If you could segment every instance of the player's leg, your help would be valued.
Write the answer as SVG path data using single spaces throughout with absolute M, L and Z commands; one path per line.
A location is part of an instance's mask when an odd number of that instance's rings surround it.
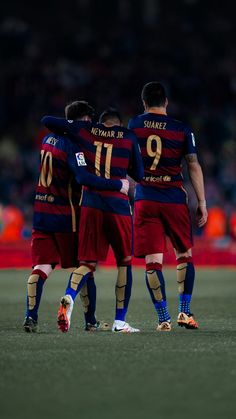
M 107 331 L 110 327 L 109 323 L 97 320 L 96 315 L 96 286 L 93 272 L 91 274 L 86 282 L 83 286 L 79 294 L 83 306 L 84 312 L 85 325 L 84 330 L 88 332 L 103 331 Z
M 146 267 L 145 278 L 147 287 L 152 301 L 158 317 L 158 322 L 157 331 L 167 331 L 171 330 L 170 317 L 167 306 L 165 287 L 165 280 L 162 271 L 163 254 L 166 250 L 166 245 L 165 232 L 160 218 L 160 210 L 161 206 L 158 202 L 141 200 L 135 202 L 134 223 L 134 253 L 136 257 L 145 257 Z
M 141 331 L 129 325 L 126 321 L 126 317 L 130 300 L 132 287 L 132 268 L 131 264 L 132 244 L 132 220 L 131 215 L 123 215 L 111 213 L 106 215 L 106 233 L 112 248 L 115 255 L 118 270 L 115 290 L 116 300 L 115 317 L 112 329 L 113 332 L 130 333 Z
M 52 271 L 52 266 L 48 264 L 40 264 L 35 266 L 34 266 L 33 270 L 30 275 L 27 282 L 27 296 L 26 307 L 25 320 L 23 325 L 25 332 L 38 332 L 38 312 L 44 285 L 46 280 Z
M 79 241 L 78 258 L 81 262 L 79 268 L 75 269 L 70 276 L 69 279 L 65 294 L 62 298 L 58 312 L 58 327 L 62 332 L 66 332 L 70 329 L 71 317 L 75 299 L 91 275 L 95 270 L 97 260 L 105 260 L 108 249 L 108 243 L 103 240 L 102 232 L 103 220 L 103 216 L 102 211 L 92 208 L 82 207 L 81 209 L 79 231 Z
M 54 266 L 59 262 L 59 258 L 57 249 L 51 233 L 33 231 L 32 236 L 32 246 L 31 248 L 33 269 L 28 279 L 27 284 L 26 312 L 23 327 L 26 332 L 37 332 L 38 328 L 38 312 L 41 300 L 44 285 Z
M 157 314 L 159 323 L 157 327 L 157 331 L 171 331 L 171 318 L 168 310 L 166 296 L 165 285 L 165 281 L 164 276 L 162 272 L 163 253 L 157 253 L 155 254 L 145 256 L 146 268 L 145 277 L 148 290 L 155 309 Z
M 165 210 L 163 214 L 165 221 L 167 231 L 175 251 L 177 262 L 177 277 L 179 296 L 179 307 L 178 324 L 187 328 L 196 329 L 198 328 L 198 323 L 194 320 L 190 310 L 190 304 L 194 285 L 195 275 L 195 271 L 193 262 L 191 249 L 193 245 L 191 223 L 188 206 L 184 204 L 165 204 Z
M 131 326 L 130 324 L 126 322 L 126 317 L 128 310 L 129 303 L 131 295 L 132 285 L 132 274 L 131 257 L 127 257 L 122 261 L 118 262 L 118 271 L 116 285 L 115 289 L 116 301 L 115 317 L 114 322 L 112 327 L 112 331 L 115 332 L 130 333 L 139 332 L 140 330 Z
M 176 256 L 177 262 L 177 278 L 179 297 L 179 313 L 178 317 L 177 322 L 180 326 L 183 326 L 189 329 L 198 329 L 198 324 L 193 317 L 190 307 L 194 285 L 195 275 L 195 271 L 193 262 L 191 248 L 186 252 L 180 252 L 175 249 Z
M 116 303 L 115 319 L 120 321 L 125 322 L 128 309 L 129 302 L 131 294 L 132 284 L 132 276 L 131 257 L 126 261 L 130 263 L 125 265 L 126 260 L 123 261 L 124 265 L 123 266 L 121 261 L 117 267 L 118 271 L 116 285 L 115 287 Z
M 107 255 L 109 245 L 103 231 L 103 211 L 92 208 L 82 209 L 82 224 L 80 227 L 80 234 L 84 237 L 90 237 L 90 241 L 87 240 L 81 244 L 80 253 L 83 258 L 89 257 L 91 261 L 92 257 L 98 260 L 105 260 Z M 80 292 L 80 296 L 84 307 L 85 325 L 85 331 L 108 330 L 109 328 L 109 323 L 97 321 L 96 316 L 96 285 L 94 279 L 93 272 Z M 86 224 L 88 219 L 89 226 Z
M 83 307 L 84 311 L 85 325 L 85 330 L 89 331 L 89 330 L 93 328 L 95 330 L 98 325 L 97 326 L 96 314 L 95 316 L 96 308 L 96 286 L 93 273 L 92 272 L 87 281 L 83 286 L 80 292 L 80 297 Z
M 58 313 L 58 328 L 63 332 L 68 332 L 69 328 L 70 328 L 71 318 L 72 313 L 75 299 L 81 290 L 91 274 L 95 269 L 97 262 L 89 261 L 87 262 L 81 262 L 79 267 L 74 270 L 70 275 L 67 287 L 65 291 L 65 295 L 61 299 L 59 308 Z

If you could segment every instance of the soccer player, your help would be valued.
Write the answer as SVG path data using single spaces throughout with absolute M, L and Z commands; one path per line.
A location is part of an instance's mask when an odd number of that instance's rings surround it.
M 129 128 L 133 130 L 137 137 L 141 150 L 145 173 L 144 178 L 140 184 L 136 186 L 134 217 L 134 253 L 136 257 L 145 257 L 146 267 L 146 283 L 158 317 L 157 331 L 171 331 L 171 319 L 167 306 L 164 277 L 162 272 L 163 254 L 166 250 L 166 234 L 170 239 L 175 251 L 177 262 L 177 278 L 179 294 L 179 312 L 177 321 L 178 325 L 191 329 L 197 329 L 198 325 L 190 311 L 190 304 L 193 290 L 195 274 L 191 248 L 193 244 L 190 217 L 187 202 L 187 194 L 183 187 L 183 180 L 181 164 L 184 156 L 187 163 L 188 173 L 198 201 L 196 220 L 198 226 L 202 227 L 207 221 L 207 213 L 202 170 L 197 157 L 194 134 L 188 126 L 168 116 L 167 111 L 168 100 L 164 86 L 157 82 L 149 82 L 142 89 L 142 99 L 145 111 L 144 113 L 135 117 L 129 121 Z
M 23 327 L 26 332 L 36 332 L 38 328 L 38 311 L 44 284 L 46 280 L 56 265 L 60 262 L 62 268 L 74 268 L 78 266 L 77 253 L 77 219 L 81 188 L 77 183 L 87 185 L 94 185 L 98 189 L 116 190 L 118 194 L 122 192 L 127 193 L 128 187 L 126 178 L 122 181 L 101 178 L 87 171 L 85 158 L 76 141 L 71 141 L 63 136 L 49 134 L 42 140 L 41 155 L 41 166 L 39 180 L 36 189 L 34 208 L 32 240 L 32 258 L 33 270 L 28 280 L 27 291 L 27 304 L 26 315 Z M 83 121 L 90 121 L 95 110 L 86 102 L 78 100 L 65 109 L 66 117 L 70 118 L 75 116 Z
M 81 288 L 95 268 L 98 261 L 106 260 L 109 244 L 111 246 L 115 255 L 118 271 L 116 286 L 116 307 L 115 318 L 112 328 L 114 332 L 128 333 L 139 332 L 139 330 L 130 326 L 126 321 L 126 316 L 131 293 L 132 281 L 131 259 L 132 251 L 132 219 L 128 197 L 123 195 L 119 192 L 109 191 L 100 191 L 95 187 L 84 187 L 81 208 L 79 231 L 79 248 L 78 257 L 81 265 L 71 274 L 65 294 L 62 298 L 58 314 L 58 326 L 63 333 L 69 330 L 74 301 Z M 130 130 L 122 127 L 119 113 L 113 109 L 107 109 L 101 116 L 98 124 L 86 124 L 78 121 L 71 123 L 63 119 L 48 117 L 43 118 L 43 123 L 53 131 L 62 130 L 78 139 L 81 149 L 84 153 L 89 169 L 100 178 L 113 179 L 124 178 L 127 174 L 138 183 L 143 177 L 143 166 L 139 148 L 136 137 Z

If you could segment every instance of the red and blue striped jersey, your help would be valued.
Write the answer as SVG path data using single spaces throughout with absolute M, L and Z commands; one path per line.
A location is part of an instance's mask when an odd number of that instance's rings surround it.
M 104 179 L 101 179 L 87 171 L 87 164 L 83 153 L 77 144 L 64 137 L 56 135 L 47 135 L 43 140 L 41 150 L 41 158 L 40 173 L 35 195 L 33 224 L 33 228 L 40 231 L 65 232 L 76 231 L 77 227 L 77 217 L 81 195 L 81 186 L 77 183 L 88 185 L 95 185 L 99 189 L 113 189 L 119 191 L 121 187 L 121 182 Z
M 182 162 L 183 157 L 188 154 L 196 154 L 195 140 L 194 135 L 190 128 L 181 122 L 174 119 L 166 115 L 151 113 L 145 113 L 136 117 L 129 121 L 129 128 L 133 130 L 137 137 L 140 146 L 144 168 L 144 177 L 140 184 L 136 188 L 135 199 L 156 200 L 154 201 L 181 203 L 186 202 L 186 193 L 183 187 Z
M 59 118 L 45 117 L 41 120 L 47 128 L 55 132 L 63 132 L 71 136 L 71 139 L 76 139 L 80 146 L 81 151 L 84 153 L 88 166 L 88 170 L 93 174 L 100 178 L 111 179 L 117 179 L 126 178 L 127 174 L 132 178 L 138 182 L 142 179 L 144 174 L 142 160 L 136 136 L 129 129 L 119 126 L 107 127 L 102 124 L 78 121 L 69 121 Z M 115 191 L 98 191 L 97 186 L 93 186 L 84 188 L 83 195 L 82 205 L 100 209 L 110 212 L 126 215 L 130 214 L 130 208 L 127 196 Z

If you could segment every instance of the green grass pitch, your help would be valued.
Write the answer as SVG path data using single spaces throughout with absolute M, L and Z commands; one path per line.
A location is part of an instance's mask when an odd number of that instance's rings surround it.
M 169 333 L 155 333 L 156 317 L 143 280 L 143 269 L 134 269 L 134 287 L 127 320 L 134 326 L 140 327 L 142 333 L 125 335 L 102 332 L 90 333 L 83 331 L 83 316 L 79 297 L 73 312 L 71 331 L 67 334 L 63 334 L 56 329 L 56 317 L 58 304 L 67 283 L 67 272 L 55 271 L 46 284 L 42 301 L 39 318 L 40 334 L 25 334 L 22 329 L 25 305 L 26 280 L 30 271 L 16 270 L 0 271 L 0 346 L 1 350 L 0 365 L 0 419 L 52 418 L 113 419 L 148 419 L 154 417 L 160 419 L 216 419 L 221 418 L 230 419 L 235 417 L 236 405 L 236 271 L 223 269 L 206 270 L 198 268 L 192 308 L 200 325 L 200 329 L 196 331 L 182 329 L 176 325 L 177 303 L 177 290 L 174 269 L 165 269 L 169 307 L 173 322 L 173 330 Z M 115 270 L 99 269 L 96 276 L 98 298 L 97 303 L 97 318 L 113 323 L 114 301 Z

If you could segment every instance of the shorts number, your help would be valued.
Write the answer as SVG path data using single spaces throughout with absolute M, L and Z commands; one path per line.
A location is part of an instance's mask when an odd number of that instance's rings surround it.
M 110 174 L 111 160 L 112 154 L 113 144 L 104 143 L 97 141 L 95 141 L 94 144 L 96 146 L 95 165 L 95 172 L 97 176 L 101 176 L 100 170 L 101 160 L 102 147 L 106 148 L 105 168 L 105 178 L 109 179 L 110 178 Z
M 153 163 L 152 164 L 150 168 L 150 170 L 155 170 L 157 166 L 161 156 L 162 148 L 162 142 L 160 137 L 156 135 L 150 135 L 147 139 L 147 152 L 148 156 L 153 157 L 154 157 Z
M 38 185 L 41 186 L 45 187 L 49 187 L 52 181 L 52 153 L 48 151 L 46 153 L 45 150 L 41 150 L 41 170 L 40 174 L 39 181 Z

